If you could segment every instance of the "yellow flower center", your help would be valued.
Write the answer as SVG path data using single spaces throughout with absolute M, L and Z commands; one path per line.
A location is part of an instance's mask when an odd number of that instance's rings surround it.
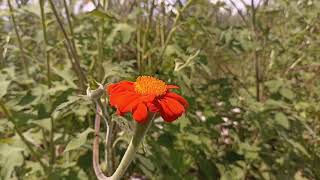
M 167 90 L 166 85 L 166 83 L 161 80 L 158 79 L 150 76 L 140 76 L 136 79 L 135 86 L 135 91 L 140 94 L 143 95 L 152 95 L 159 96 L 165 94 Z

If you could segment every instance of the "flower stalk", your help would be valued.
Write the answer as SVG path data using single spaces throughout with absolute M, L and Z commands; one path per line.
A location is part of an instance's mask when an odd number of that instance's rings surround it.
M 149 113 L 147 122 L 142 124 L 138 123 L 136 123 L 136 127 L 134 133 L 134 134 L 128 147 L 118 167 L 115 172 L 112 176 L 108 177 L 102 172 L 99 162 L 99 140 L 100 126 L 102 110 L 98 102 L 98 97 L 101 91 L 101 85 L 100 88 L 99 88 L 91 93 L 88 89 L 87 91 L 87 95 L 95 102 L 96 106 L 95 129 L 95 136 L 93 144 L 93 167 L 96 175 L 99 180 L 119 180 L 124 174 L 134 158 L 137 151 L 146 133 L 150 127 L 152 123 L 155 116 L 155 113 Z M 111 132 L 106 132 L 109 133 Z
M 150 127 L 152 123 L 154 118 L 153 118 L 155 114 L 149 114 L 149 119 L 146 123 L 142 124 L 136 123 L 136 127 L 131 141 L 117 169 L 110 179 L 114 180 L 117 180 L 121 178 L 132 161 L 146 133 Z

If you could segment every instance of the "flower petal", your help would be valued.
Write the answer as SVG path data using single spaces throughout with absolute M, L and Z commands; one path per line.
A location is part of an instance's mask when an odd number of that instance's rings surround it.
M 146 105 L 142 103 L 139 103 L 137 107 L 134 111 L 133 114 L 133 118 L 139 123 L 144 123 L 146 122 L 148 118 L 148 114 Z
M 153 101 L 155 97 L 156 96 L 150 95 L 146 96 L 142 96 L 137 94 L 136 97 L 138 98 L 134 99 L 133 99 L 122 108 L 121 111 L 126 112 L 132 112 L 136 107 L 139 103 L 144 103 L 149 104 L 147 103 L 153 102 Z
M 152 102 L 148 102 L 150 103 L 147 103 L 148 110 L 151 112 L 159 112 L 160 110 L 161 109 Z
M 175 85 L 166 85 L 166 87 L 168 90 L 171 89 L 179 89 L 179 87 Z
M 121 109 L 123 108 L 129 103 L 133 100 L 137 98 L 138 95 L 134 94 L 136 93 L 130 92 L 123 92 L 119 93 L 114 93 L 109 96 L 109 99 L 111 106 Z
M 131 112 L 135 109 L 136 109 L 137 106 L 140 102 L 141 104 L 140 96 L 138 97 L 137 98 L 133 100 L 128 102 L 121 110 L 123 112 Z
M 172 98 L 168 97 L 164 97 L 158 101 L 161 107 L 160 114 L 165 121 L 167 122 L 171 122 L 175 120 L 182 115 L 185 111 L 185 109 L 183 105 L 178 101 Z
M 189 103 L 181 96 L 177 94 L 172 92 L 169 92 L 164 96 L 172 98 L 176 100 L 182 104 L 185 108 L 188 108 L 189 107 Z
M 107 92 L 110 94 L 117 93 L 125 91 L 134 91 L 134 83 L 129 81 L 121 81 L 121 82 L 113 84 L 108 85 L 107 88 Z

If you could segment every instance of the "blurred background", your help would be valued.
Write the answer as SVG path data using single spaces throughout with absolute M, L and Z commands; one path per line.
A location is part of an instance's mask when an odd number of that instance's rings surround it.
M 274 180 L 320 180 L 320 25 L 320 1 L 314 0 L 119 0 L 0 0 L 0 179 L 7 180 L 59 179 L 92 180 L 96 179 L 92 166 L 92 149 L 94 114 L 94 104 L 84 96 L 87 87 L 97 88 L 96 82 L 106 84 L 124 80 L 134 81 L 138 75 L 151 75 L 181 87 L 177 92 L 186 98 L 190 105 L 187 114 L 172 123 L 166 123 L 161 119 L 157 119 L 148 133 L 143 144 L 123 179 L 207 180 L 254 180 L 259 179 Z M 107 107 L 112 133 L 110 142 L 104 143 L 106 127 L 101 123 L 100 163 L 105 173 L 110 175 L 115 170 L 130 140 L 134 122 L 129 115 L 125 117 L 116 117 L 114 109 Z

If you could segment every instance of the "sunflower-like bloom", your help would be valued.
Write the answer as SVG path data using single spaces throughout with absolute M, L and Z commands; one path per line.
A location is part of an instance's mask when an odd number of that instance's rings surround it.
M 171 89 L 176 89 L 180 87 L 173 85 L 168 85 L 163 81 L 153 77 L 149 76 L 139 76 L 135 82 L 126 81 L 122 81 L 118 83 L 108 85 L 106 90 L 109 95 L 109 99 L 111 106 L 116 107 L 118 115 L 123 115 L 126 113 L 131 112 L 135 120 L 139 123 L 145 123 L 148 119 L 148 113 L 150 112 L 154 113 L 159 112 L 162 118 L 167 122 L 171 122 L 175 120 L 183 114 L 188 106 L 188 102 L 182 97 L 174 92 L 170 92 Z

